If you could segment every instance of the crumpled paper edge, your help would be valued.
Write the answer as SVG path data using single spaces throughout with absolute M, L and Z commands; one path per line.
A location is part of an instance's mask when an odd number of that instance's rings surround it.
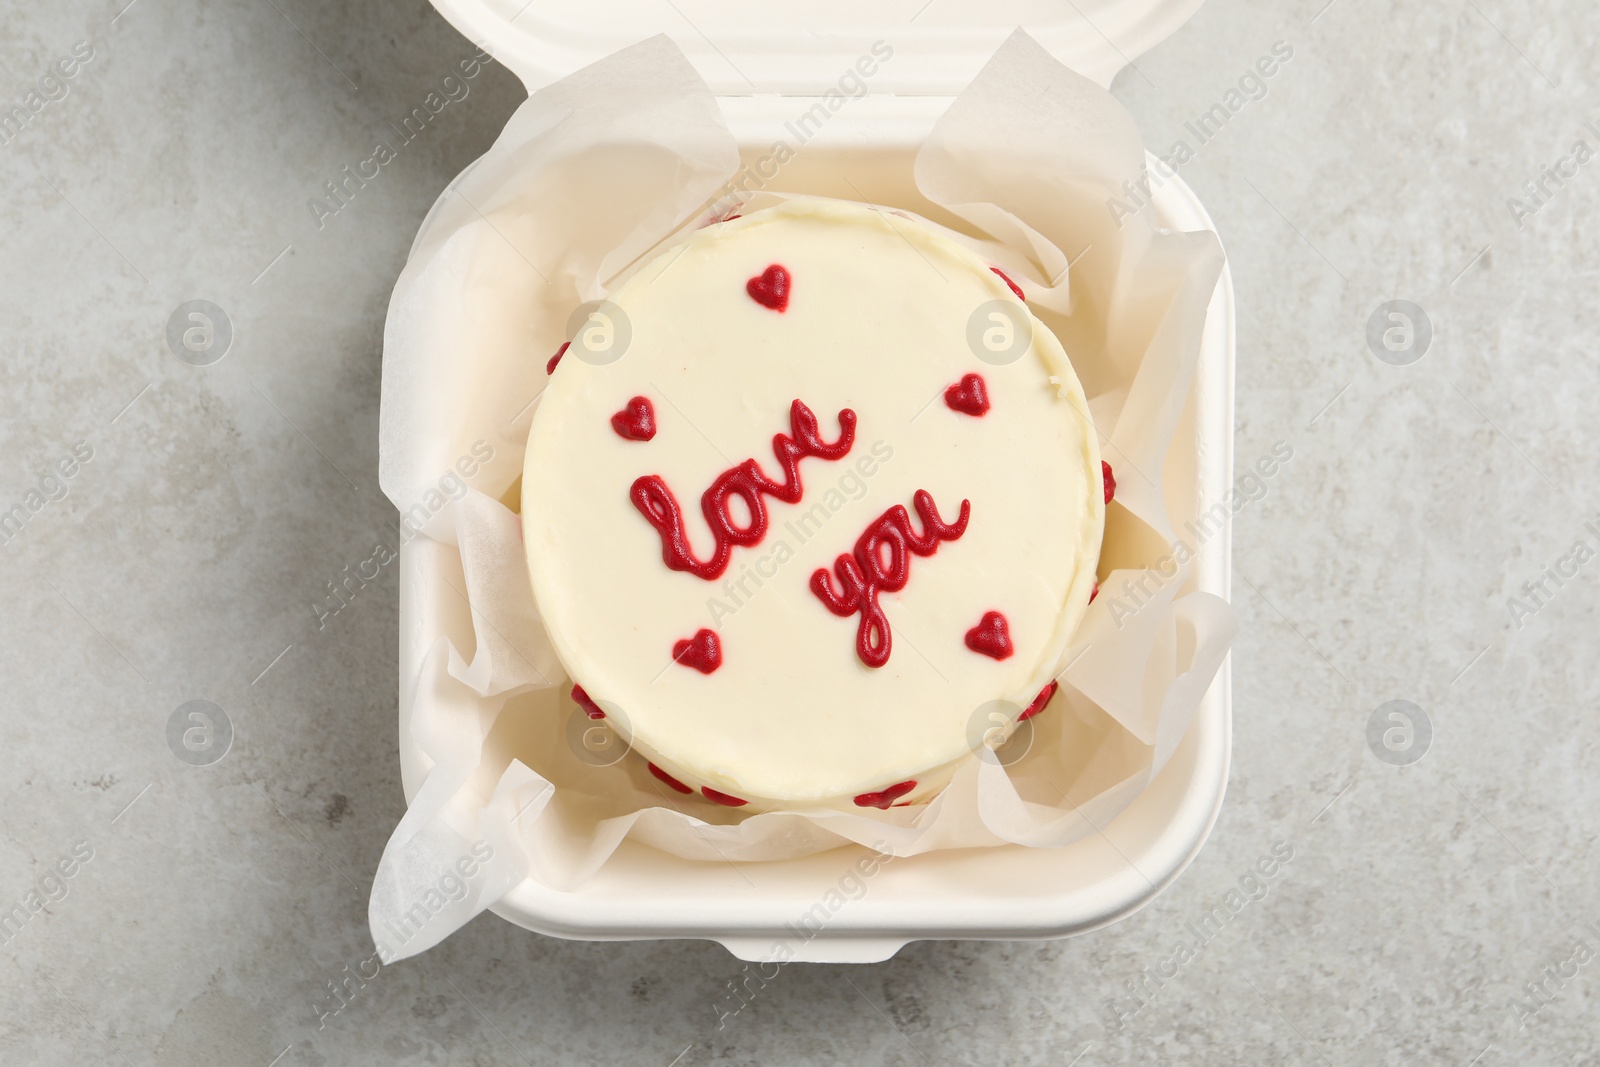
M 1071 722 L 1106 714 L 1149 754 L 1148 764 L 1089 797 L 1048 802 L 997 759 L 975 760 L 928 806 L 881 813 L 768 813 L 720 823 L 649 801 L 623 814 L 583 823 L 562 800 L 571 794 L 516 758 L 497 771 L 485 764 L 486 740 L 516 697 L 551 691 L 564 680 L 516 567 L 522 550 L 517 515 L 476 488 L 446 507 L 424 507 L 413 528 L 435 553 L 459 552 L 460 595 L 471 609 L 471 632 L 433 640 L 413 681 L 402 680 L 412 739 L 432 765 L 380 861 L 368 914 L 381 952 L 400 959 L 435 944 L 530 875 L 560 889 L 582 884 L 626 836 L 693 860 L 758 860 L 805 854 L 852 840 L 906 856 L 936 848 L 1012 843 L 1039 847 L 1065 845 L 1107 824 L 1160 771 L 1184 733 L 1237 628 L 1228 604 L 1205 593 L 1176 596 L 1186 574 L 1169 576 L 1126 618 L 1092 606 L 1069 651 L 1055 733 Z M 436 207 L 397 286 L 386 333 L 380 482 L 404 514 L 438 491 L 430 474 L 463 453 L 468 437 L 492 443 L 473 485 L 503 489 L 519 474 L 527 417 L 542 387 L 542 354 L 560 344 L 565 309 L 604 294 L 603 283 L 683 225 L 737 166 L 736 149 L 709 92 L 673 45 L 660 37 L 625 50 L 535 94 L 512 119 L 491 153 L 456 181 Z M 1160 473 L 1189 390 L 1204 313 L 1222 264 L 1214 234 L 1165 234 L 1138 220 L 1121 238 L 1090 211 L 1144 153 L 1132 121 L 1108 94 L 1067 71 L 1019 30 L 941 120 L 916 160 L 916 180 L 923 193 L 981 232 L 974 242 L 1023 282 L 1036 306 L 1064 316 L 1103 304 L 1108 353 L 1127 349 L 1129 331 L 1147 330 L 1131 382 L 1091 397 L 1105 452 L 1119 472 L 1118 506 L 1162 543 L 1172 540 Z M 650 144 L 677 161 L 675 190 L 617 201 L 617 189 L 591 190 L 612 222 L 602 239 L 525 241 L 513 223 L 520 190 L 503 172 L 550 178 L 621 145 Z M 435 315 L 416 294 L 440 285 L 467 292 L 494 267 L 516 269 L 507 248 L 527 266 L 537 296 L 523 331 L 502 331 L 487 347 L 522 357 L 475 381 L 453 359 L 389 359 L 399 349 L 459 354 L 461 319 Z M 1097 139 L 1117 161 L 1084 154 L 1085 167 L 999 167 L 1021 145 L 1070 142 Z M 1145 258 L 1191 262 L 1167 296 L 1139 285 Z M 1067 285 L 1068 248 L 1093 257 L 1097 240 L 1107 263 L 1086 262 L 1076 292 Z M 1039 217 L 1004 208 L 1041 197 L 1078 208 Z M 1111 299 L 1164 310 L 1154 323 L 1131 324 Z M 993 99 L 1017 96 L 1046 104 L 1002 111 L 1011 121 L 995 121 Z M 1146 647 L 1142 670 L 1113 669 L 1121 650 Z M 1096 353 L 1070 350 L 1089 389 Z M 505 424 L 480 417 L 531 397 Z M 1146 571 L 1122 567 L 1105 584 L 1139 580 Z M 584 218 L 585 204 L 561 198 L 563 217 Z M 952 825 L 962 810 L 975 813 L 982 828 Z M 1052 750 L 1029 756 L 1036 771 Z

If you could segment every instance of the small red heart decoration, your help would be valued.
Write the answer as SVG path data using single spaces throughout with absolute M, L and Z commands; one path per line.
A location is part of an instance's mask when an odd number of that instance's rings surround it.
M 856 806 L 873 807 L 886 810 L 899 798 L 912 791 L 918 785 L 914 779 L 889 786 L 880 792 L 871 792 L 858 795 L 853 799 Z
M 1029 719 L 1043 710 L 1057 691 L 1059 687 L 1057 681 L 1052 681 L 1042 690 L 1018 718 L 1019 723 Z
M 1115 495 L 1116 484 L 1112 469 L 1106 461 L 1102 460 L 1102 467 L 1104 498 L 1104 502 L 1109 504 Z
M 606 717 L 604 711 L 590 698 L 582 687 L 574 685 L 571 690 L 571 696 L 575 703 L 582 708 L 591 720 L 600 720 Z
M 547 375 L 552 375 L 570 345 L 570 342 L 564 342 L 555 353 L 548 361 L 546 367 Z
M 710 787 L 702 787 L 701 791 L 704 796 L 714 802 L 725 806 L 734 807 L 745 806 L 749 801 L 718 791 Z
M 673 653 L 674 660 L 686 666 L 692 667 L 705 674 L 710 674 L 720 666 L 722 661 L 720 642 L 715 632 L 706 628 L 702 628 L 690 639 L 677 641 L 674 646 Z
M 645 397 L 636 395 L 619 411 L 611 416 L 611 424 L 617 434 L 626 439 L 637 441 L 649 441 L 655 436 L 656 428 L 652 403 Z
M 965 643 L 973 651 L 989 656 L 997 660 L 1003 660 L 1010 657 L 1014 651 L 1009 635 L 1009 627 L 1006 619 L 999 611 L 989 611 L 984 614 L 978 624 L 966 632 Z
M 692 794 L 694 790 L 663 770 L 652 762 L 648 762 L 647 766 L 651 774 L 670 787 L 680 793 L 685 794 Z
M 791 285 L 790 273 L 781 265 L 771 264 L 761 274 L 748 280 L 746 285 L 747 293 L 758 303 L 768 308 L 781 312 L 785 311 L 789 300 Z
M 947 388 L 944 394 L 946 405 L 956 411 L 976 417 L 980 417 L 988 411 L 990 406 L 983 377 L 975 373 L 969 373 L 962 377 L 958 383 Z

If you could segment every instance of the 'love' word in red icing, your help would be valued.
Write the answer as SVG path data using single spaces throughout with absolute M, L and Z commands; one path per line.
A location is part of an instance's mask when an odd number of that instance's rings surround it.
M 853 443 L 856 418 L 854 411 L 844 408 L 837 414 L 841 433 L 833 443 L 822 440 L 815 414 L 797 398 L 791 405 L 791 436 L 780 433 L 773 437 L 773 449 L 784 479 L 778 482 L 767 476 L 752 458 L 721 473 L 701 496 L 701 509 L 714 539 L 714 548 L 708 559 L 698 559 L 689 543 L 679 503 L 660 475 L 644 475 L 634 481 L 629 494 L 633 504 L 660 535 L 665 565 L 708 581 L 721 577 L 728 564 L 733 546 L 756 546 L 768 532 L 768 520 L 763 494 L 791 504 L 800 501 L 803 489 L 798 470 L 799 459 L 809 456 L 836 461 L 848 453 Z M 729 512 L 729 501 L 736 497 L 742 500 L 749 515 L 742 527 Z
M 888 620 L 877 599 L 880 592 L 897 592 L 907 585 L 910 553 L 925 557 L 933 555 L 941 541 L 957 540 L 964 532 L 970 516 L 970 501 L 963 500 L 955 523 L 942 522 L 930 493 L 919 489 L 914 495 L 914 506 L 923 525 L 921 534 L 914 530 L 906 507 L 895 504 L 867 528 L 856 543 L 853 554 L 840 554 L 835 563 L 833 576 L 823 567 L 813 573 L 809 587 L 830 611 L 842 617 L 860 613 L 856 648 L 861 661 L 871 668 L 882 667 L 890 657 L 892 636 Z

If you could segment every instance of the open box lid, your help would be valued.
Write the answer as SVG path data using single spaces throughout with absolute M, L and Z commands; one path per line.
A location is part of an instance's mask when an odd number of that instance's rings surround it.
M 681 47 L 717 96 L 821 95 L 862 60 L 883 60 L 871 50 L 881 40 L 894 50 L 865 80 L 871 93 L 916 96 L 953 96 L 966 86 L 1007 36 L 1020 25 L 1063 63 L 1107 88 L 1118 71 L 1171 34 L 1197 10 L 1203 0 L 880 0 L 804 0 L 798 3 L 751 3 L 747 0 L 432 0 L 437 9 L 466 37 L 484 47 L 522 79 L 530 92 L 646 37 L 665 32 Z

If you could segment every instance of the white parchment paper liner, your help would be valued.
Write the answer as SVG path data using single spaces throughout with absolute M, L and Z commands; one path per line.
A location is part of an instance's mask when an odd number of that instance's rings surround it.
M 1062 66 L 1019 30 L 948 110 L 915 160 L 915 181 L 924 195 L 986 235 L 968 239 L 1017 278 L 1073 358 L 1119 481 L 1103 559 L 1114 566 L 1069 651 L 1058 702 L 1034 721 L 1034 743 L 1020 762 L 972 761 L 931 804 L 879 812 L 781 812 L 745 816 L 677 796 L 650 777 L 635 756 L 604 768 L 587 765 L 569 742 L 559 694 L 567 683 L 531 601 L 517 516 L 500 502 L 519 475 L 530 416 L 545 381 L 545 359 L 567 338 L 570 315 L 654 246 L 718 209 L 740 157 L 711 92 L 666 37 L 630 47 L 536 93 L 520 107 L 495 145 L 447 191 L 424 224 L 389 305 L 383 375 L 380 482 L 416 536 L 406 550 L 406 567 L 447 580 L 409 583 L 426 603 L 402 603 L 402 648 L 422 649 L 420 668 L 402 662 L 401 723 L 431 766 L 380 861 L 368 910 L 372 933 L 386 962 L 429 948 L 530 876 L 556 888 L 573 889 L 594 873 L 626 837 L 696 862 L 783 860 L 855 842 L 904 856 L 952 846 L 1066 845 L 1105 826 L 1153 779 L 1181 740 L 1237 629 L 1228 604 L 1203 592 L 1177 596 L 1185 574 L 1150 576 L 1175 539 L 1161 478 L 1197 360 L 1203 320 L 1223 259 L 1215 234 L 1158 232 L 1146 213 L 1116 221 L 1107 200 L 1144 171 L 1143 147 L 1129 115 L 1108 93 Z M 1124 581 L 1143 578 L 1141 595 L 1119 597 Z M 436 633 L 411 629 L 425 619 L 442 620 Z

